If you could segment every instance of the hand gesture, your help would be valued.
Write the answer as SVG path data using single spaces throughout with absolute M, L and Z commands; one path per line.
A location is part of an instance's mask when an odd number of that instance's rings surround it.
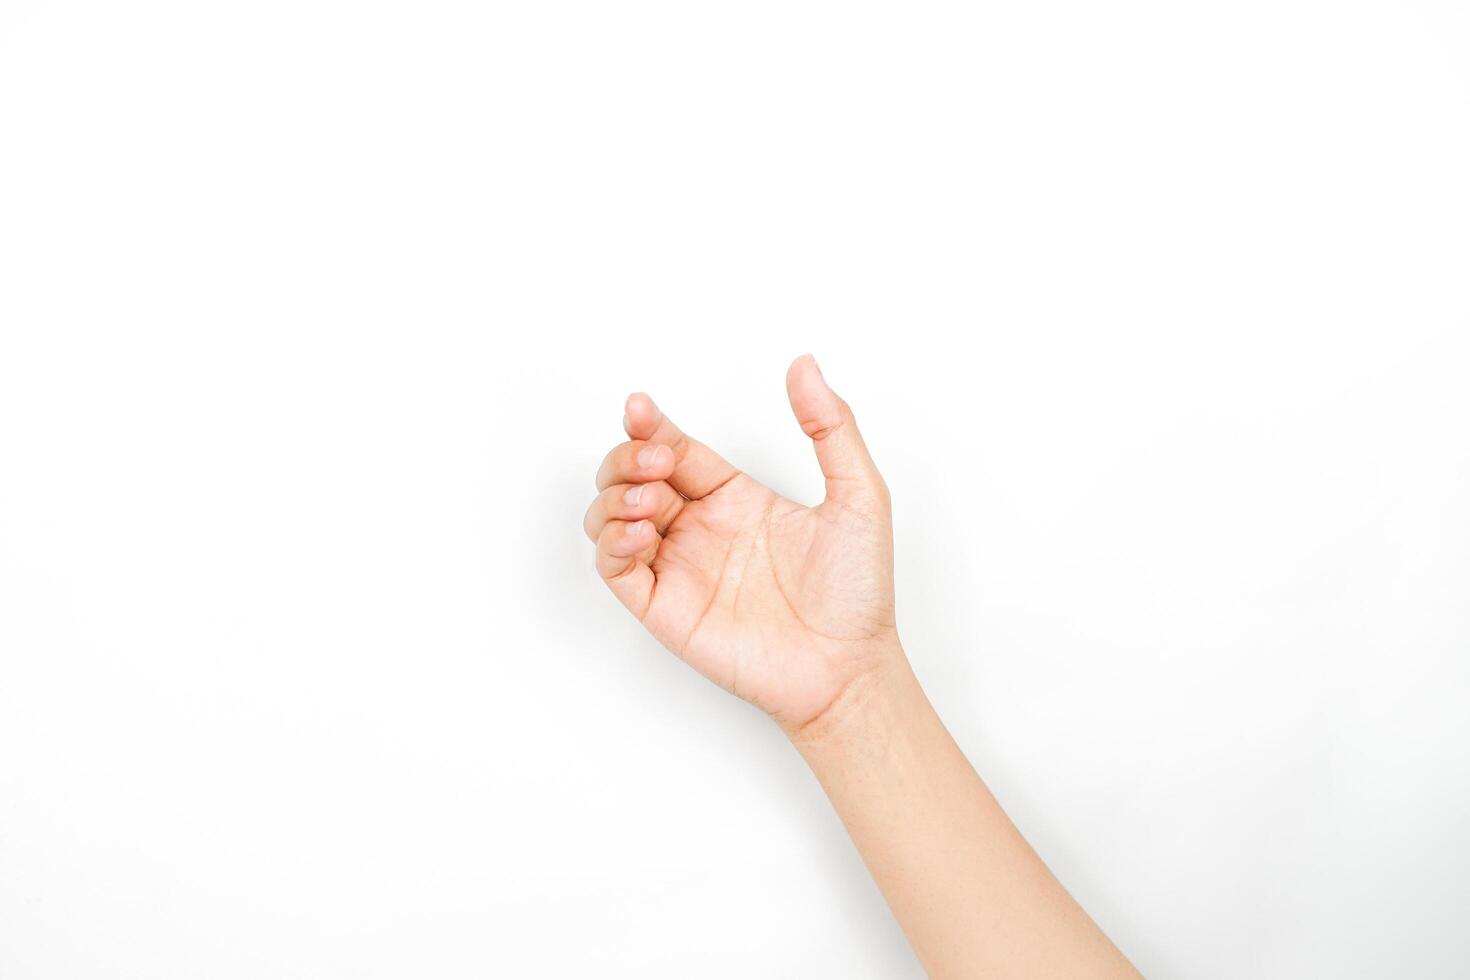
M 813 444 L 826 484 L 826 499 L 810 508 L 780 496 L 680 430 L 644 393 L 629 396 L 623 423 L 629 439 L 609 452 L 595 478 L 600 492 L 586 514 L 585 529 L 596 544 L 596 567 L 615 595 L 661 643 L 714 682 L 766 711 L 789 731 L 799 730 L 821 716 L 853 683 L 898 649 L 894 618 L 891 517 L 888 491 L 869 454 L 848 405 L 828 387 L 814 359 L 807 354 L 790 365 L 786 381 L 791 410 Z

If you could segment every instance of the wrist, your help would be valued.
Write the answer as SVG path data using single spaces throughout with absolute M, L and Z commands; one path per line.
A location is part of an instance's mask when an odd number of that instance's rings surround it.
M 868 735 L 906 713 L 917 698 L 921 701 L 925 699 L 905 654 L 896 636 L 865 659 L 864 668 L 853 674 L 828 705 L 816 716 L 797 726 L 782 728 L 789 740 L 804 756 L 836 743 Z

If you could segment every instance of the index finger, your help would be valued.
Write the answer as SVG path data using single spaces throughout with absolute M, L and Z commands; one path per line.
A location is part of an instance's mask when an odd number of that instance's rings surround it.
M 624 427 L 630 437 L 669 447 L 674 453 L 674 471 L 667 481 L 684 496 L 693 499 L 704 497 L 718 489 L 740 474 L 739 470 L 710 448 L 683 433 L 657 406 L 647 394 L 640 392 L 629 395 L 625 407 Z

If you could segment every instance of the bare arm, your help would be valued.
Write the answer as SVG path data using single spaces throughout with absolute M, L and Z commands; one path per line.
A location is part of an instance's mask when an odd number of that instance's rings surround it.
M 987 977 L 1130 977 L 1138 974 L 1050 873 L 991 796 L 929 704 L 899 644 L 893 605 L 892 534 L 888 491 L 868 452 L 849 407 L 829 388 L 811 357 L 802 357 L 787 372 L 787 391 L 796 419 L 812 442 L 826 481 L 826 500 L 810 509 L 778 495 L 684 433 L 643 394 L 629 396 L 623 425 L 630 439 L 611 450 L 597 474 L 599 494 L 587 512 L 585 530 L 597 544 L 597 569 L 616 595 L 656 638 L 706 677 L 766 711 L 786 732 L 821 782 L 925 967 L 937 979 Z
M 1137 977 L 1137 972 L 1058 882 L 1002 810 L 936 715 L 901 651 L 895 648 L 883 667 L 852 686 L 826 714 L 791 737 L 819 779 L 931 978 L 1014 977 L 1044 978 Z

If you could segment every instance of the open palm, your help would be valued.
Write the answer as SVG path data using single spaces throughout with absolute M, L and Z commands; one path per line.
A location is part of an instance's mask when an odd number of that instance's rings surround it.
M 811 509 L 778 495 L 678 429 L 643 393 L 628 397 L 624 426 L 630 439 L 610 451 L 596 477 L 600 493 L 587 512 L 586 531 L 597 543 L 597 568 L 612 590 L 658 640 L 710 679 L 768 712 L 786 728 L 800 728 L 819 716 L 858 677 L 894 646 L 891 524 L 887 490 L 867 451 L 848 406 L 829 388 L 810 355 L 792 363 L 786 382 L 793 412 L 814 445 L 826 480 L 827 498 Z

